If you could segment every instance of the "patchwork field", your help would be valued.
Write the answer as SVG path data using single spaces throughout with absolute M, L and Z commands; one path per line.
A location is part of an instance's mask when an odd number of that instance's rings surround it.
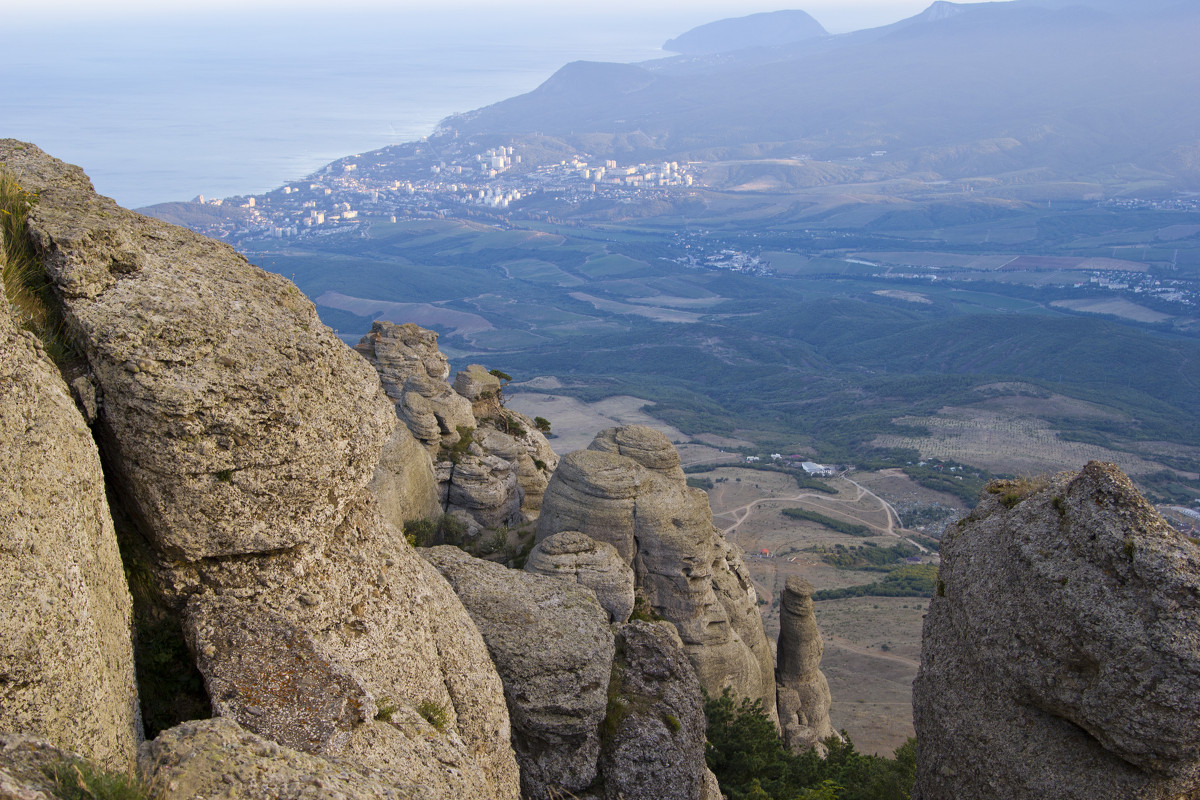
M 875 438 L 874 445 L 882 447 L 905 447 L 917 450 L 923 458 L 950 459 L 969 463 L 994 472 L 1033 474 L 1080 468 L 1091 460 L 1112 461 L 1131 474 L 1145 474 L 1161 469 L 1160 465 L 1131 454 L 1088 443 L 1062 440 L 1048 423 L 1035 417 L 1024 417 L 977 408 L 946 407 L 931 417 L 903 417 L 897 422 L 923 425 L 933 434 L 928 437 L 910 437 L 882 435 Z

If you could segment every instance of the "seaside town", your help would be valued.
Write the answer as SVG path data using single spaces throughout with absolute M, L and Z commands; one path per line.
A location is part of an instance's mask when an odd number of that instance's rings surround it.
M 613 159 L 590 161 L 588 156 L 576 155 L 552 161 L 526 162 L 516 147 L 436 146 L 427 140 L 337 160 L 307 179 L 291 182 L 268 193 L 224 199 L 195 198 L 195 202 L 213 206 L 232 206 L 240 211 L 213 215 L 208 223 L 195 226 L 205 234 L 222 239 L 281 238 L 334 232 L 367 219 L 393 222 L 402 217 L 496 216 L 519 208 L 527 218 L 552 219 L 535 199 L 577 205 L 596 200 L 611 202 L 637 202 L 670 190 L 689 189 L 695 181 L 692 164 L 673 162 L 622 164 Z

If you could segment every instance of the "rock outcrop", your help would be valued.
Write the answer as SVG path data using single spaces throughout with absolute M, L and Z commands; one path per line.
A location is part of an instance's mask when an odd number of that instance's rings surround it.
M 575 581 L 593 591 L 601 605 L 609 613 L 610 621 L 620 624 L 628 621 L 635 604 L 635 578 L 633 570 L 622 560 L 613 546 L 575 531 L 565 531 L 544 539 L 536 544 L 526 560 L 525 570 L 543 575 Z
M 39 193 L 27 225 L 62 304 L 69 339 L 83 355 L 100 398 L 95 425 L 108 478 L 154 555 L 142 568 L 155 571 L 165 606 L 178 610 L 215 707 L 258 735 L 294 744 L 315 755 L 345 757 L 371 769 L 421 761 L 429 766 L 409 783 L 427 781 L 433 795 L 516 799 L 519 789 L 502 686 L 477 630 L 449 586 L 381 516 L 376 499 L 365 488 L 398 421 L 375 372 L 318 321 L 313 306 L 288 281 L 255 268 L 227 246 L 125 210 L 95 194 L 83 173 L 26 144 L 0 142 L 0 159 L 23 187 Z M 441 728 L 431 744 L 429 724 L 415 734 L 409 724 L 421 708 L 438 710 Z M 334 689 L 327 698 L 314 698 L 315 687 L 326 679 Z
M 520 765 L 523 798 L 539 800 L 583 791 L 596 780 L 600 750 L 600 727 L 606 715 L 608 686 L 614 653 L 614 640 L 606 614 L 590 591 L 578 585 L 510 569 L 472 557 L 455 547 L 435 547 L 420 553 L 450 581 L 480 630 L 502 678 L 510 710 L 513 743 Z
M 231 248 L 172 225 L 137 215 L 96 194 L 82 171 L 50 158 L 34 147 L 9 141 L 0 145 L 0 158 L 25 189 L 39 193 L 29 215 L 29 229 L 62 304 L 71 342 L 81 350 L 103 399 L 99 432 L 121 494 L 165 555 L 187 561 L 288 548 L 328 537 L 343 515 L 345 498 L 370 478 L 395 421 L 384 403 L 348 404 L 347 398 L 375 396 L 379 379 L 319 321 L 312 305 L 289 281 L 256 268 Z
M 1073 798 L 1171 798 L 1196 796 L 1200 789 L 1200 686 L 1200 546 L 1171 528 L 1114 465 L 1092 462 L 1076 475 L 1058 476 L 1043 483 L 1001 482 L 990 485 L 976 510 L 943 539 L 939 585 L 925 621 L 921 667 L 914 686 L 914 722 L 920 743 L 915 797 L 922 799 L 1044 797 Z
M 816 747 L 823 756 L 827 752 L 822 741 L 836 735 L 829 718 L 831 698 L 827 681 L 819 667 L 824 648 L 816 622 L 812 598 L 813 587 L 800 577 L 787 578 L 781 597 L 780 631 L 777 650 L 776 676 L 779 718 L 785 742 L 796 753 Z
M 712 794 L 705 759 L 706 727 L 701 688 L 674 628 L 666 624 L 638 621 L 619 627 L 617 635 L 617 653 L 612 686 L 613 704 L 607 724 L 611 727 L 601 760 L 605 800 L 720 800 L 719 792 Z
M 471 365 L 458 373 L 451 387 L 449 362 L 437 347 L 437 334 L 410 323 L 400 325 L 377 321 L 355 348 L 375 368 L 398 416 L 433 458 L 442 510 L 463 515 L 480 527 L 492 529 L 518 525 L 537 516 L 545 488 L 559 459 L 532 420 L 501 405 L 501 381 L 480 365 Z M 408 519 L 389 514 L 388 520 L 399 527 Z
M 457 753 L 443 745 L 443 736 L 415 713 L 393 725 L 394 734 L 409 739 L 409 746 L 395 749 L 410 754 L 387 765 L 372 767 L 353 759 L 325 758 L 298 751 L 252 733 L 227 718 L 182 723 L 142 746 L 139 765 L 161 800 L 189 800 L 193 798 L 271 798 L 281 800 L 317 800 L 322 797 L 349 800 L 434 800 L 486 796 L 486 790 L 471 769 L 444 769 L 444 765 L 454 764 Z
M 134 762 L 139 734 L 131 636 L 131 605 L 105 491 L 99 455 L 88 428 L 72 400 L 67 386 L 33 335 L 19 331 L 9 315 L 7 300 L 0 312 L 0 526 L 0 594 L 5 600 L 0 622 L 0 730 L 23 732 L 80 753 L 111 769 L 124 770 Z
M 715 696 L 730 688 L 739 696 L 762 700 L 769 717 L 777 720 L 774 663 L 757 608 L 756 596 L 736 548 L 716 532 L 705 492 L 688 487 L 676 451 L 663 434 L 641 425 L 600 431 L 589 449 L 565 455 L 548 486 L 537 525 L 538 542 L 565 531 L 577 531 L 614 547 L 625 563 L 634 569 L 637 585 L 654 611 L 676 627 L 703 687 Z
M 369 487 L 378 500 L 381 512 L 388 521 L 401 527 L 404 521 L 434 517 L 441 513 L 442 506 L 436 477 L 430 456 L 405 425 L 397 425 L 391 437 L 384 446 Z

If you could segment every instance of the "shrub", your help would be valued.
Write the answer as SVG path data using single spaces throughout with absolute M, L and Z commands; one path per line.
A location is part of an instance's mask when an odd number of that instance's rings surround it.
M 813 751 L 796 754 L 789 753 L 764 711 L 760 700 L 735 700 L 727 688 L 719 698 L 704 697 L 707 728 L 706 761 L 731 800 L 909 800 L 915 776 L 916 741 L 911 738 L 895 752 L 894 758 L 864 755 L 857 752 L 848 738 L 831 737 L 824 742 L 829 754 L 823 760 Z
M 535 426 L 540 432 L 547 433 L 551 432 L 551 423 L 546 418 L 539 416 L 535 416 L 534 421 Z

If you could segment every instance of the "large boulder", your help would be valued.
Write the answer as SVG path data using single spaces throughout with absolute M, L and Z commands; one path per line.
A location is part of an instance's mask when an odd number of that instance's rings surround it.
M 443 546 L 420 551 L 450 581 L 480 630 L 502 678 L 511 715 L 513 744 L 520 762 L 523 797 L 533 800 L 562 796 L 562 790 L 577 793 L 587 788 L 597 777 L 601 724 L 607 711 L 607 692 L 614 653 L 614 639 L 608 625 L 608 616 L 589 590 L 574 584 L 514 570 L 469 556 L 457 548 Z
M 284 746 L 246 730 L 230 719 L 216 719 L 182 723 L 143 745 L 139 761 L 142 770 L 160 800 L 189 800 L 193 798 L 271 798 L 281 800 L 316 800 L 323 797 L 350 800 L 436 800 L 487 796 L 487 789 L 476 768 L 448 746 L 446 737 L 414 713 L 386 727 L 394 738 L 407 740 L 406 746 L 394 748 L 406 754 L 385 765 L 371 766 L 352 759 L 322 757 Z
M 1035 797 L 1082 798 L 1177 798 L 1200 794 L 1200 664 L 1200 546 L 1171 528 L 1114 465 L 1092 462 L 1079 473 L 1044 480 L 992 483 L 975 511 L 943 539 L 939 584 L 925 621 L 921 667 L 914 685 L 914 721 L 920 746 L 915 796 L 923 799 Z
M 774 662 L 757 607 L 757 598 L 737 549 L 716 531 L 705 493 L 687 486 L 676 451 L 664 435 L 642 425 L 600 431 L 589 449 L 564 456 L 547 489 L 537 527 L 538 543 L 564 531 L 577 531 L 614 547 L 625 563 L 633 568 L 637 585 L 654 611 L 675 626 L 705 691 L 718 696 L 728 687 L 741 697 L 761 699 L 768 716 L 777 720 Z
M 607 724 L 610 730 L 601 760 L 605 800 L 719 800 L 720 795 L 710 793 L 705 759 L 706 727 L 700 684 L 681 646 L 679 636 L 671 626 L 661 623 L 632 622 L 617 629 L 617 654 L 611 691 L 613 698 Z
M 82 170 L 51 158 L 34 147 L 6 139 L 0 143 L 0 160 L 25 189 L 39 194 L 27 224 L 62 306 L 70 340 L 83 354 L 104 400 L 98 429 L 120 493 L 164 556 L 185 561 L 278 550 L 313 543 L 330 534 L 343 516 L 345 498 L 369 480 L 396 419 L 382 399 L 377 375 L 318 320 L 314 307 L 288 280 L 257 268 L 230 247 L 181 228 L 135 214 L 96 194 Z
M 34 336 L 17 330 L 5 302 L 0 312 L 0 487 L 0 593 L 5 601 L 0 626 L 0 729 L 34 735 L 81 754 L 109 768 L 123 770 L 132 764 L 140 735 L 131 638 L 131 604 L 109 510 L 98 451 L 63 379 Z
M 433 708 L 442 717 L 445 739 L 440 748 L 456 751 L 453 764 L 473 764 L 487 786 L 479 797 L 515 798 L 519 792 L 517 766 L 509 740 L 510 723 L 501 682 L 479 632 L 447 582 L 417 555 L 396 530 L 381 519 L 372 497 L 364 489 L 317 559 L 299 559 L 286 555 L 205 566 L 205 591 L 190 596 L 185 626 L 216 713 L 231 717 L 252 732 L 309 753 L 359 759 L 364 765 L 382 767 L 401 759 L 416 758 L 414 738 L 395 734 L 396 721 Z
M 624 562 L 611 544 L 600 542 L 576 531 L 564 531 L 537 542 L 526 561 L 524 570 L 548 576 L 562 578 L 578 583 L 594 591 L 599 602 L 609 614 L 611 621 L 620 624 L 628 621 L 635 604 L 635 578 L 633 570 Z
M 447 511 L 464 511 L 482 527 L 491 529 L 519 525 L 523 520 L 521 512 L 521 495 L 517 471 L 513 463 L 479 450 L 462 455 L 456 462 L 438 464 L 438 476 L 446 475 L 441 484 L 444 491 L 444 506 Z
M 456 376 L 453 387 L 447 380 L 451 367 L 437 347 L 437 334 L 410 323 L 399 325 L 378 320 L 354 348 L 375 367 L 400 419 L 433 459 L 441 506 L 437 511 L 464 514 L 479 527 L 493 529 L 521 524 L 537 517 L 550 475 L 556 467 L 559 459 L 530 418 L 502 407 L 501 381 L 481 365 L 470 365 Z M 388 519 L 398 526 L 411 517 L 400 520 L 390 513 Z M 383 466 L 384 479 L 391 468 Z
M 403 529 L 405 523 L 412 520 L 433 517 L 441 513 L 441 504 L 436 476 L 430 456 L 405 425 L 398 425 L 383 449 L 369 487 L 378 500 L 383 517 L 399 529 Z
M 811 584 L 799 577 L 789 577 L 781 596 L 780 632 L 778 641 L 776 675 L 779 717 L 785 742 L 795 752 L 816 748 L 824 755 L 827 751 L 822 741 L 836 735 L 829 718 L 831 699 L 827 680 L 819 668 L 824 648 L 815 617 Z

